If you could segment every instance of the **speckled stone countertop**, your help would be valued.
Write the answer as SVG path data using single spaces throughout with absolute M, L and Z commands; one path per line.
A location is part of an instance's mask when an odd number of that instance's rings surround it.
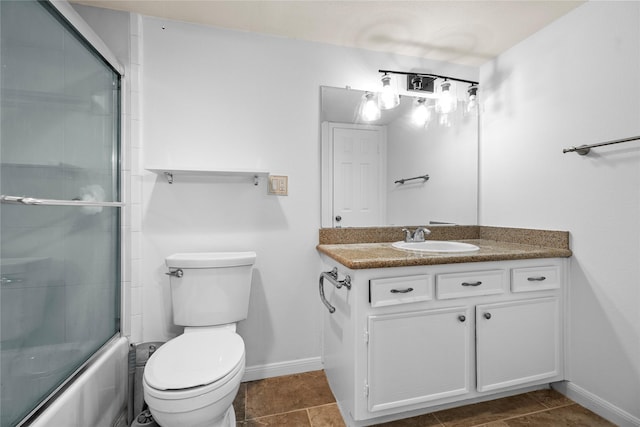
M 452 240 L 473 244 L 480 247 L 480 251 L 461 253 L 433 253 L 415 252 L 392 248 L 391 242 L 402 240 L 403 234 L 400 227 L 388 227 L 355 229 L 320 229 L 320 243 L 317 247 L 318 251 L 352 269 L 361 269 L 478 262 L 525 259 L 565 257 L 569 257 L 573 254 L 569 248 L 569 232 L 474 226 L 447 226 L 429 228 L 432 232 L 426 240 Z

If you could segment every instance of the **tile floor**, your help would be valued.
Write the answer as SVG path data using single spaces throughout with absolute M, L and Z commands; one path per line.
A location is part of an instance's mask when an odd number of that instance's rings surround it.
M 323 371 L 305 373 L 243 383 L 234 404 L 238 427 L 272 426 L 277 427 L 345 427 Z M 539 390 L 534 392 L 527 393 L 492 401 L 479 403 L 379 425 L 387 427 L 468 427 L 473 426 L 496 427 L 545 426 L 572 426 L 589 427 L 612 426 L 614 425 L 553 390 Z

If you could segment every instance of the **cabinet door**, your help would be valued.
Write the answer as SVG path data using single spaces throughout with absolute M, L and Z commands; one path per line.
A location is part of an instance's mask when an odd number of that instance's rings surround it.
M 469 392 L 469 376 L 471 348 L 469 311 L 467 307 L 452 308 L 374 316 L 368 318 L 369 337 L 368 352 L 368 407 L 370 411 L 379 411 L 443 398 Z
M 559 298 L 550 297 L 476 306 L 477 389 L 482 392 L 551 378 L 560 374 L 560 323 Z

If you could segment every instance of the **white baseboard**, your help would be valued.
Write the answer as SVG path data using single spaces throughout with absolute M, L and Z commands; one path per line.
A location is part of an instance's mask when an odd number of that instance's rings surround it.
M 572 400 L 620 427 L 640 427 L 640 419 L 616 406 L 608 402 L 596 395 L 568 381 L 565 381 L 552 384 L 552 387 Z
M 242 381 L 252 381 L 261 379 L 294 374 L 318 370 L 324 369 L 320 357 L 315 357 L 313 358 L 301 359 L 283 362 L 261 365 L 249 366 L 245 368 L 245 372 Z

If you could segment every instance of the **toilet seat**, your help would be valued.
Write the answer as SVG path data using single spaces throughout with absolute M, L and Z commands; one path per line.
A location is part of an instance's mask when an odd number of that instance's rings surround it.
M 166 399 L 184 399 L 210 392 L 221 387 L 236 376 L 240 370 L 244 371 L 244 342 L 238 334 L 227 329 L 195 331 L 181 335 L 171 340 L 159 348 L 148 361 L 144 373 L 144 381 L 147 386 L 147 391 L 159 398 Z

